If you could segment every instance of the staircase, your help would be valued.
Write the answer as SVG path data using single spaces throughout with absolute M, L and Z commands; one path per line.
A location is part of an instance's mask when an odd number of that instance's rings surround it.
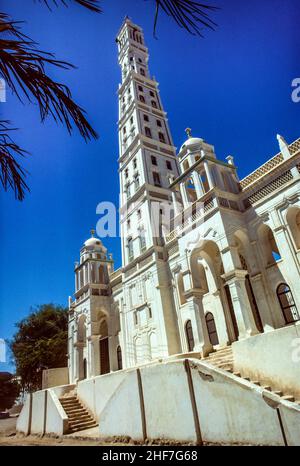
M 233 353 L 231 347 L 226 347 L 209 354 L 209 356 L 205 358 L 205 361 L 213 365 L 214 366 L 229 372 L 235 376 L 240 377 L 256 385 L 261 386 L 265 390 L 269 391 L 278 396 L 283 400 L 292 402 L 296 402 L 300 406 L 300 400 L 295 400 L 294 396 L 288 394 L 284 394 L 281 390 L 272 390 L 271 386 L 262 384 L 259 380 L 252 380 L 248 377 L 242 377 L 240 372 L 234 371 L 234 364 Z
M 77 432 L 83 430 L 92 428 L 97 426 L 97 423 L 87 409 L 82 405 L 80 401 L 77 397 L 76 393 L 72 392 L 72 393 L 66 395 L 59 400 L 64 410 L 68 417 L 69 425 L 69 433 Z

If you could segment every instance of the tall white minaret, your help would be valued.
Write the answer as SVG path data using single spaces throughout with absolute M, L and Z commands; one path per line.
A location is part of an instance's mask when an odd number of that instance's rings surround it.
M 179 175 L 179 171 L 166 115 L 163 109 L 158 90 L 158 84 L 150 75 L 148 67 L 148 51 L 145 45 L 142 29 L 126 17 L 118 34 L 117 39 L 119 53 L 118 57 L 123 79 L 118 91 L 119 107 L 119 164 L 121 199 L 121 220 L 123 305 L 123 337 L 124 366 L 128 367 L 157 358 L 180 352 L 180 348 L 177 319 L 162 231 L 163 223 L 173 205 L 171 192 L 169 188 L 170 182 Z
M 163 109 L 158 90 L 158 82 L 150 77 L 148 65 L 149 54 L 144 42 L 143 30 L 126 17 L 117 38 L 119 53 L 119 62 L 122 73 L 122 83 L 119 88 L 119 163 L 121 194 L 121 211 L 125 211 L 121 217 L 122 254 L 123 266 L 127 265 L 140 256 L 150 247 L 161 248 L 162 244 L 161 235 L 160 217 L 168 215 L 158 203 L 170 200 L 170 192 L 168 188 L 171 179 L 179 175 L 175 148 L 173 144 L 166 115 Z

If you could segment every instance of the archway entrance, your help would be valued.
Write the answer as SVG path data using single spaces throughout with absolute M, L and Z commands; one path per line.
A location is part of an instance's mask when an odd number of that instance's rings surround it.
M 189 319 L 186 323 L 185 328 L 187 341 L 188 351 L 191 352 L 194 350 L 194 339 L 192 325 L 190 320 Z
M 205 316 L 206 323 L 209 337 L 210 341 L 210 343 L 214 346 L 219 344 L 219 341 L 217 331 L 213 314 L 210 312 L 208 312 Z
M 87 362 L 86 358 L 84 358 L 83 363 L 83 378 L 86 379 L 87 377 Z

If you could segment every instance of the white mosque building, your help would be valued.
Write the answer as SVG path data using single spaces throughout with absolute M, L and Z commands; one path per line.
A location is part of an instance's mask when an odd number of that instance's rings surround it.
M 264 444 L 300 444 L 300 349 L 300 294 L 300 139 L 290 145 L 279 135 L 279 153 L 240 181 L 233 157 L 218 159 L 213 145 L 198 137 L 193 137 L 188 127 L 187 138 L 177 153 L 173 143 L 166 114 L 163 108 L 156 80 L 150 75 L 146 48 L 142 29 L 126 17 L 119 32 L 117 40 L 122 79 L 118 92 L 119 106 L 119 166 L 121 199 L 120 218 L 122 266 L 114 271 L 113 261 L 100 239 L 93 235 L 84 244 L 75 267 L 75 295 L 69 301 L 68 380 L 64 379 L 65 389 L 59 389 L 55 394 L 61 399 L 65 414 L 62 433 L 99 425 L 101 436 L 127 435 L 139 439 L 165 437 L 185 441 L 209 440 L 259 443 L 259 431 Z M 195 434 L 189 434 L 189 423 L 182 432 L 174 420 L 165 415 L 175 430 L 168 432 L 169 426 L 160 426 L 162 415 L 158 418 L 151 434 L 152 396 L 148 383 L 163 384 L 165 391 L 175 369 L 184 368 L 172 386 L 172 395 L 181 387 L 175 410 L 182 411 L 178 424 L 187 414 L 181 383 L 188 377 L 189 383 L 185 393 L 190 393 Z M 207 378 L 219 379 L 221 391 L 202 392 L 207 398 L 201 408 L 193 372 L 197 370 Z M 135 384 L 139 405 L 144 403 L 140 430 L 121 417 L 125 404 L 134 405 Z M 79 399 L 92 415 L 95 423 L 71 421 L 67 407 Z M 213 411 L 219 420 L 220 432 L 204 425 L 201 413 L 208 408 L 207 420 Z M 257 416 L 263 415 L 266 421 L 273 413 L 268 422 L 277 426 L 267 434 L 255 425 Z M 232 422 L 226 403 L 245 409 Z M 44 391 L 52 392 L 51 385 L 63 385 L 48 371 L 48 383 Z M 245 392 L 235 392 L 246 387 L 252 394 L 251 403 L 244 400 Z M 162 412 L 169 399 L 155 401 Z M 44 432 L 54 430 L 44 421 Z M 223 407 L 226 411 L 224 424 L 221 414 Z M 229 381 L 233 388 L 226 397 Z M 121 387 L 130 386 L 124 396 Z M 278 428 L 276 413 L 281 415 Z M 218 404 L 218 412 L 211 408 Z

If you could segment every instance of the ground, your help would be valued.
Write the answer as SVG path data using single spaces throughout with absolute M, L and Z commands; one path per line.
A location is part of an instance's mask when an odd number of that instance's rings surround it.
M 93 432 L 91 432 L 91 438 L 82 439 L 78 438 L 73 435 L 56 438 L 47 437 L 29 436 L 25 437 L 20 435 L 16 433 L 16 424 L 17 418 L 9 418 L 0 420 L 0 446 L 32 446 L 39 445 L 62 446 L 94 446 L 125 445 L 121 443 L 112 443 L 114 444 L 100 442 L 100 441 L 93 438 Z

